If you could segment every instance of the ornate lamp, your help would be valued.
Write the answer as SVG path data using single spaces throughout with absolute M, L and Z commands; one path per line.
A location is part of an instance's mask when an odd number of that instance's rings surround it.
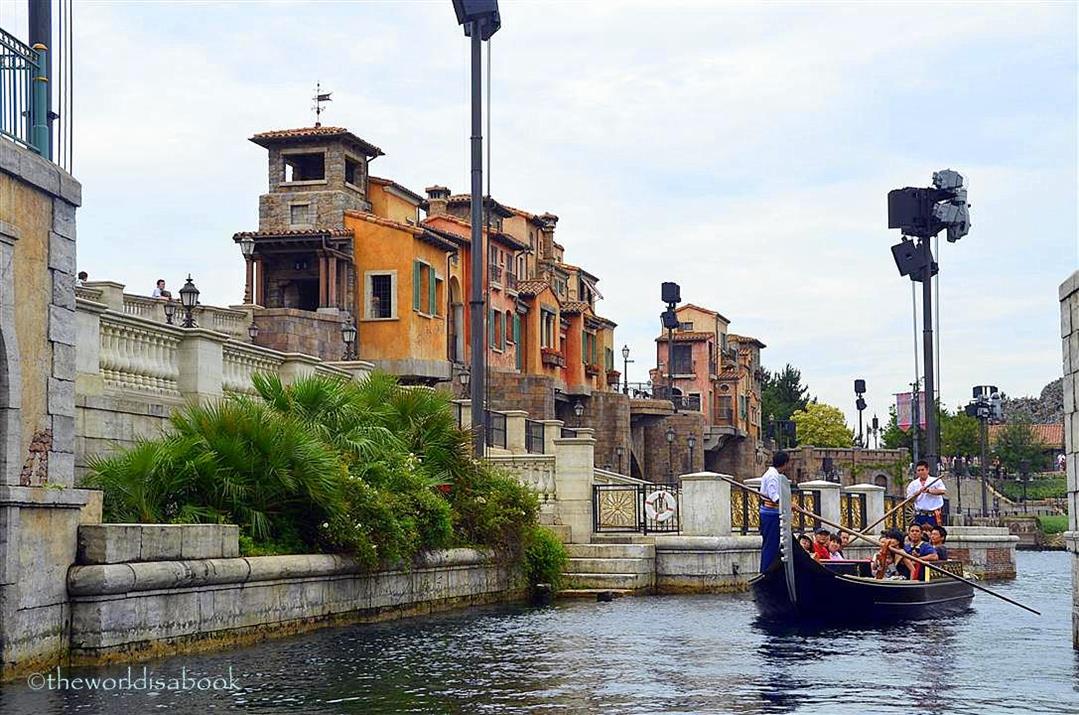
M 584 412 L 584 406 L 582 401 L 578 400 L 574 405 L 573 410 L 576 417 L 577 426 L 580 427 L 581 418 Z
M 345 350 L 343 360 L 350 361 L 356 359 L 354 347 L 357 331 L 354 323 L 351 314 L 347 314 L 347 318 L 341 329 L 342 338 L 345 344 Z
M 179 292 L 180 296 L 180 300 L 184 310 L 184 319 L 182 325 L 185 328 L 193 328 L 197 326 L 193 313 L 194 308 L 198 303 L 198 297 L 200 292 L 195 285 L 190 274 L 189 275 L 184 285 Z
M 169 299 L 164 302 L 163 307 L 167 325 L 173 325 L 173 320 L 176 310 L 176 303 Z
M 259 331 L 257 324 L 253 321 L 248 327 L 248 333 L 251 340 L 254 343 L 257 338 Z
M 696 444 L 696 438 L 694 434 L 690 434 L 687 439 L 687 443 L 689 450 L 689 468 L 691 471 L 694 467 L 694 452 Z

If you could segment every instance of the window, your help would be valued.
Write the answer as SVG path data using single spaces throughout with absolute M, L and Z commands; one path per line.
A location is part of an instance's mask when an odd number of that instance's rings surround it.
M 679 329 L 683 331 L 693 331 L 694 327 L 694 322 L 679 322 Z
M 595 334 L 584 331 L 582 333 L 582 361 L 586 364 L 596 364 L 597 360 L 597 346 Z
M 322 151 L 314 153 L 296 153 L 283 155 L 284 172 L 282 179 L 286 182 L 325 180 L 325 155 Z
M 515 344 L 515 368 L 520 371 L 523 367 L 523 346 L 521 343 L 521 323 L 519 314 L 513 313 L 513 333 Z
M 363 175 L 362 163 L 346 155 L 345 160 L 345 182 L 357 187 L 362 187 Z
M 365 289 L 366 319 L 391 319 L 396 317 L 396 311 L 395 288 L 396 276 L 395 272 L 387 272 L 383 273 L 365 273 Z
M 691 345 L 681 344 L 675 344 L 673 352 L 673 374 L 693 374 L 692 348 Z
M 430 315 L 439 315 L 438 305 L 439 289 L 442 282 L 431 265 L 417 259 L 414 263 L 413 282 L 413 310 Z
M 505 316 L 502 312 L 492 308 L 489 313 L 489 342 L 492 349 L 499 351 L 504 351 L 506 342 L 505 327 Z
M 604 348 L 604 354 L 605 360 L 604 362 L 606 370 L 610 371 L 614 370 L 614 353 L 612 348 Z
M 309 225 L 312 223 L 310 219 L 310 204 L 293 204 L 289 206 L 289 217 L 291 225 Z
M 541 308 L 541 347 L 546 348 L 555 348 L 555 313 L 547 308 Z
M 512 343 L 516 342 L 516 336 L 513 329 L 514 323 L 514 314 L 510 311 L 507 310 L 504 315 L 505 323 L 507 330 L 506 341 Z
M 747 399 L 745 395 L 739 395 L 739 415 L 742 420 L 746 420 L 747 416 Z

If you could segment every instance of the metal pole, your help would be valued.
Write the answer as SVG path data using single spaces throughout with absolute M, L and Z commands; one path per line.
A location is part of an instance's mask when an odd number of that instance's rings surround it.
M 28 0 L 28 43 L 32 48 L 39 44 L 44 46 L 45 50 L 38 53 L 38 57 L 42 64 L 37 75 L 41 78 L 43 96 L 42 112 L 35 123 L 40 123 L 40 128 L 37 133 L 43 141 L 37 148 L 45 158 L 52 160 L 53 156 L 52 130 L 53 126 L 51 89 L 49 83 L 53 75 L 51 71 L 53 46 L 51 34 L 52 25 L 51 14 L 51 0 Z
M 678 406 L 675 402 L 673 393 L 674 385 L 673 354 L 674 350 L 673 339 L 673 329 L 668 327 L 668 357 L 667 361 L 668 379 L 668 397 L 671 401 L 674 412 L 678 412 Z
M 981 459 L 980 474 L 981 488 L 982 516 L 988 516 L 987 479 L 988 464 L 987 441 L 987 417 L 980 417 L 980 437 Z
M 486 341 L 484 287 L 483 283 L 486 252 L 483 245 L 482 220 L 482 136 L 481 22 L 473 22 L 471 30 L 471 262 L 470 319 L 471 366 L 470 387 L 474 454 L 478 457 L 484 456 L 486 443 L 486 417 L 484 400 L 486 389 Z
M 624 359 L 623 382 L 623 391 L 625 395 L 629 395 L 628 380 L 628 355 Z
M 938 477 L 938 442 L 934 379 L 935 375 L 932 302 L 932 267 L 933 259 L 930 240 L 923 237 L 922 244 L 926 259 L 926 265 L 923 275 L 923 357 L 926 403 L 926 440 L 924 460 L 928 462 L 931 477 Z
M 864 446 L 863 437 L 863 410 L 858 408 L 859 419 L 858 442 L 858 446 Z
M 912 384 L 912 402 L 911 406 L 912 422 L 912 452 L 913 462 L 916 464 L 920 457 L 919 450 L 919 430 L 920 420 L 919 397 L 919 385 L 917 381 Z

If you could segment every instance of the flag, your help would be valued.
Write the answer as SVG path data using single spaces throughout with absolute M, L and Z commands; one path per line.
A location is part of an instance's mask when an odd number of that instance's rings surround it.
M 332 92 L 328 92 L 330 93 L 317 94 L 316 101 L 320 102 L 327 101 L 332 101 L 331 96 Z
M 900 429 L 905 432 L 911 428 L 913 420 L 911 408 L 912 406 L 912 393 L 907 392 L 896 394 L 896 402 L 897 424 Z M 925 428 L 926 424 L 925 393 L 920 391 L 918 394 L 919 399 L 918 403 L 919 413 L 919 428 Z

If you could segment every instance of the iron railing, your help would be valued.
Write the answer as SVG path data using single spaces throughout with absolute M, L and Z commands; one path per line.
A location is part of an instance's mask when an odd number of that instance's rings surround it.
M 525 447 L 527 452 L 531 454 L 544 454 L 545 450 L 544 423 L 526 418 L 525 425 Z
M 760 525 L 759 518 L 760 498 L 759 494 L 748 492 L 742 489 L 734 489 L 731 493 L 731 530 L 744 534 L 759 531 Z M 811 513 L 818 514 L 821 501 L 821 492 L 817 490 L 798 489 L 792 485 L 791 494 L 792 503 Z M 821 527 L 821 523 L 819 519 L 794 511 L 792 515 L 792 529 L 795 533 L 813 531 Z
M 507 444 L 506 414 L 490 410 L 486 410 L 486 442 L 488 446 L 506 449 Z
M 862 531 L 868 526 L 866 497 L 865 493 L 843 493 L 840 497 L 840 523 L 843 527 L 857 531 Z
M 681 499 L 680 488 L 676 486 L 650 483 L 636 484 L 593 484 L 593 530 L 597 533 L 676 533 L 680 531 L 680 513 Z
M 518 280 L 516 274 L 506 270 L 505 277 L 505 287 L 509 290 L 517 290 Z
M 47 121 L 48 79 L 46 75 L 46 51 L 39 44 L 38 49 L 30 47 L 0 28 L 0 135 L 43 155 L 48 156 L 49 132 Z
M 501 284 L 502 278 L 502 269 L 499 265 L 491 264 L 489 266 L 489 271 L 490 281 L 493 283 L 497 283 Z

